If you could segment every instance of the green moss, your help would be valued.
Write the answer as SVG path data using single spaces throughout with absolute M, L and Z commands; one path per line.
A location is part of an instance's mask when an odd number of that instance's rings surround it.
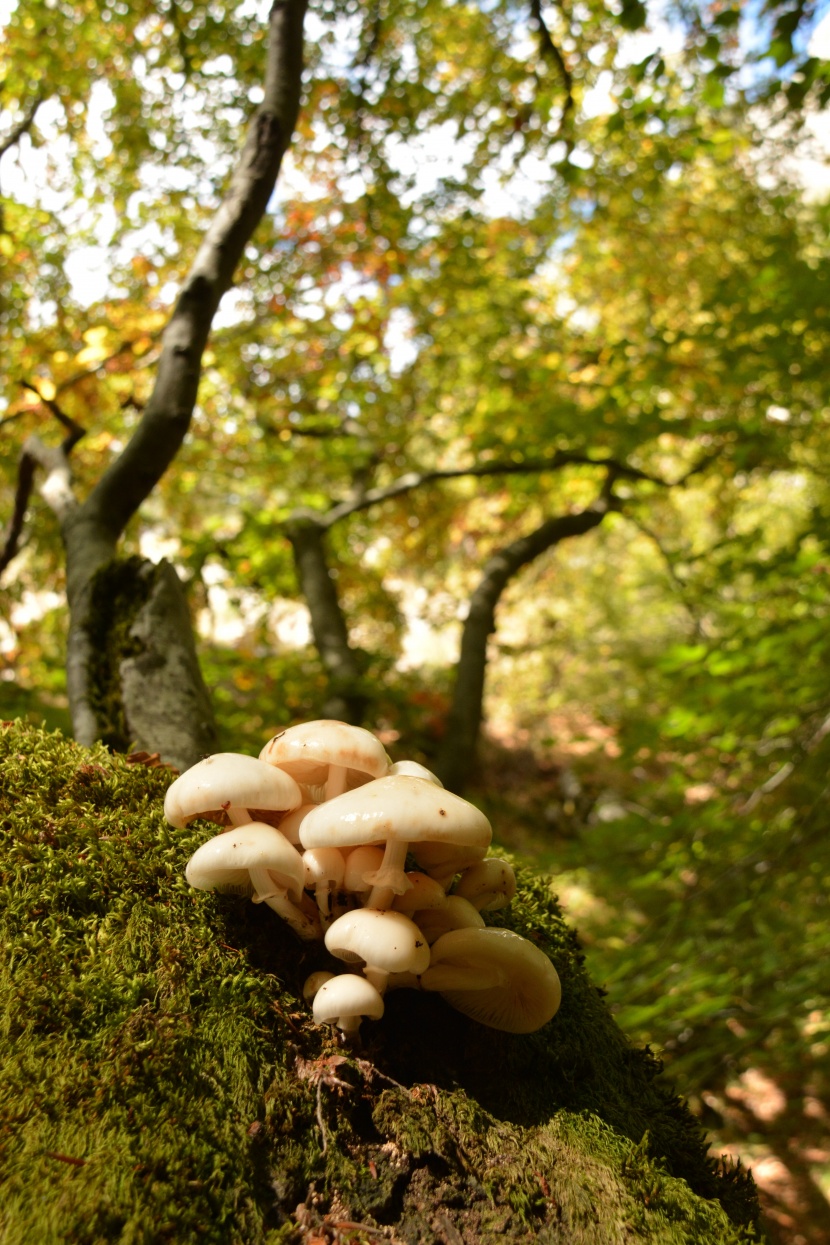
M 722 1172 L 706 1158 L 704 1139 L 686 1109 L 662 1082 L 653 1056 L 629 1047 L 584 972 L 578 947 L 542 880 L 523 876 L 511 923 L 551 954 L 564 981 L 563 1009 L 545 1029 L 526 1038 L 492 1032 L 455 1013 L 438 998 L 404 990 L 390 994 L 384 1021 L 366 1027 L 365 1048 L 338 1065 L 329 1060 L 340 1052 L 327 1032 L 314 1029 L 299 999 L 304 976 L 325 960 L 319 948 L 300 945 L 267 908 L 193 892 L 183 880 L 183 864 L 212 828 L 170 829 L 160 807 L 169 776 L 25 727 L 0 729 L 0 996 L 3 1000 L 0 1027 L 0 1239 L 19 1245 L 37 1241 L 293 1243 L 333 1222 L 375 1226 L 341 1229 L 342 1240 L 378 1241 L 377 1226 L 393 1225 L 395 1239 L 420 1245 L 461 1238 L 466 1242 L 689 1242 L 728 1245 L 757 1240 L 757 1206 L 751 1181 L 742 1171 Z
M 131 744 L 121 696 L 120 666 L 124 658 L 137 655 L 141 650 L 141 643 L 129 634 L 137 614 L 149 599 L 153 588 L 155 571 L 152 564 L 137 556 L 122 560 L 113 560 L 97 572 L 92 581 L 88 629 L 93 657 L 89 672 L 89 685 L 91 705 L 100 725 L 100 737 L 107 746 L 116 751 L 125 752 Z

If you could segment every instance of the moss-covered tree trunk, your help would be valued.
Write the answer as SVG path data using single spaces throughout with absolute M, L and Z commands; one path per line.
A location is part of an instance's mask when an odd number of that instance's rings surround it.
M 15 1245 L 49 1242 L 234 1243 L 398 1241 L 419 1245 L 500 1242 L 678 1243 L 728 1245 L 757 1240 L 758 1209 L 751 1180 L 741 1171 L 721 1171 L 706 1156 L 705 1140 L 685 1107 L 663 1083 L 654 1057 L 632 1047 L 610 1017 L 544 879 L 524 875 L 506 922 L 546 950 L 562 976 L 564 1002 L 558 1015 L 537 1034 L 516 1037 L 486 1029 L 454 1012 L 439 998 L 404 989 L 391 993 L 383 1021 L 365 1025 L 362 1049 L 343 1052 L 328 1033 L 314 1027 L 300 994 L 305 975 L 325 962 L 325 951 L 298 942 L 267 907 L 191 891 L 183 878 L 184 862 L 215 827 L 171 830 L 160 806 L 169 775 L 17 725 L 0 728 L 0 824 L 2 828 L 0 1108 L 0 1240 Z

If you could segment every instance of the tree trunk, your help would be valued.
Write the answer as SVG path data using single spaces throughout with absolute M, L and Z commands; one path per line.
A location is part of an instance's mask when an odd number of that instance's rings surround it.
M 224 198 L 208 228 L 165 331 L 155 384 L 135 434 L 83 503 L 78 503 L 69 490 L 67 464 L 58 464 L 54 473 L 63 486 L 56 509 L 65 546 L 70 617 L 67 660 L 67 680 L 74 731 L 81 743 L 125 733 L 170 760 L 197 759 L 216 736 L 197 665 L 189 617 L 167 569 L 159 571 L 145 605 L 150 614 L 133 624 L 141 636 L 142 652 L 131 661 L 109 662 L 110 686 L 92 686 L 93 672 L 101 666 L 101 639 L 93 606 L 97 576 L 110 574 L 124 528 L 172 463 L 190 426 L 201 374 L 202 356 L 219 302 L 231 285 L 240 256 L 265 211 L 296 121 L 301 87 L 304 16 L 308 0 L 277 0 L 272 4 L 263 101 L 255 114 Z M 166 652 L 154 636 L 163 599 L 171 604 L 164 623 Z M 153 689 L 146 695 L 138 688 L 138 672 L 154 672 Z M 120 706 L 115 727 L 109 709 L 113 696 Z M 137 577 L 132 587 L 148 588 L 151 575 Z M 186 726 L 186 739 L 178 741 L 179 729 Z
M 363 1024 L 362 1046 L 341 1049 L 328 1029 L 316 1028 L 302 999 L 302 982 L 313 969 L 338 966 L 319 944 L 301 944 L 267 905 L 191 891 L 182 877 L 187 858 L 217 827 L 172 830 L 163 820 L 162 799 L 170 775 L 23 726 L 0 727 L 0 820 L 4 842 L 0 892 L 0 985 L 8 1007 L 0 1038 L 0 1132 L 14 1141 L 0 1148 L 0 1236 L 23 1245 L 50 1241 L 278 1245 L 384 1241 L 412 1245 L 624 1245 L 748 1245 L 759 1214 L 752 1181 L 741 1169 L 724 1172 L 707 1156 L 706 1140 L 686 1107 L 662 1081 L 653 1055 L 631 1046 L 608 1013 L 544 879 L 520 871 L 518 897 L 493 923 L 510 925 L 550 955 L 563 981 L 563 1005 L 537 1034 L 513 1035 L 485 1028 L 455 1011 L 439 997 L 408 988 L 388 992 L 383 1019 Z
M 84 676 L 98 732 L 104 743 L 118 751 L 155 751 L 181 772 L 218 748 L 218 737 L 209 696 L 199 669 L 186 597 L 174 568 L 166 561 L 156 564 L 137 558 L 111 562 L 92 578 L 87 635 L 92 647 Z
M 322 716 L 346 721 L 358 725 L 362 722 L 367 700 L 362 688 L 360 665 L 356 654 L 350 646 L 346 622 L 328 561 L 325 543 L 326 527 L 309 516 L 295 517 L 284 525 L 285 534 L 291 543 L 299 587 L 309 610 L 314 641 L 328 680 L 326 695 Z
M 601 523 L 611 507 L 604 497 L 585 511 L 548 519 L 532 533 L 507 545 L 488 559 L 477 587 L 471 597 L 468 613 L 463 626 L 459 658 L 456 668 L 452 702 L 443 743 L 433 768 L 447 788 L 460 793 L 473 776 L 482 719 L 488 640 L 496 628 L 495 615 L 501 595 L 512 578 L 539 555 L 566 538 L 583 534 Z

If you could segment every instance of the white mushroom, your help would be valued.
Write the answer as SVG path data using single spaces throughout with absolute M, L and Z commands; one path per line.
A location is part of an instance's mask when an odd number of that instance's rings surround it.
M 371 845 L 364 845 L 353 849 L 347 853 L 343 882 L 344 889 L 354 894 L 363 902 L 371 889 L 371 883 L 368 879 L 379 870 L 383 862 L 384 852 L 382 847 Z
M 481 1023 L 507 1032 L 526 1033 L 537 1030 L 555 1015 L 561 1000 L 561 986 L 554 965 L 539 948 L 512 931 L 492 928 L 455 930 L 444 935 L 432 945 L 430 967 L 420 976 L 423 989 L 439 992 L 452 1006 Z
M 316 1024 L 332 1023 L 340 1029 L 345 1042 L 352 1042 L 357 1038 L 362 1017 L 379 1019 L 384 1013 L 384 1001 L 377 989 L 365 978 L 354 974 L 344 973 L 325 982 L 316 992 L 313 1003 L 313 1017 Z
M 427 968 L 430 962 L 429 948 L 418 927 L 407 917 L 400 913 L 364 908 L 343 915 L 330 925 L 325 937 L 326 947 L 333 955 L 350 963 L 365 961 L 364 975 L 382 994 L 390 974 L 411 973 L 417 976 Z
M 388 772 L 388 776 L 400 775 L 418 777 L 430 782 L 443 789 L 443 784 L 435 774 L 424 766 L 417 762 L 409 760 L 402 760 L 392 764 Z
M 299 833 L 300 827 L 305 817 L 317 805 L 312 803 L 304 803 L 283 815 L 278 824 L 279 832 L 285 836 L 294 847 L 300 847 L 300 837 Z M 283 772 L 273 767 L 268 767 L 279 773 Z
M 454 929 L 475 928 L 484 928 L 485 923 L 479 912 L 468 900 L 456 895 L 445 897 L 445 904 L 422 910 L 417 910 L 412 914 L 412 918 L 421 930 L 428 943 L 433 944 L 444 934 Z
M 500 909 L 510 903 L 516 892 L 516 881 L 513 869 L 509 862 L 493 856 L 465 869 L 455 887 L 454 894 L 466 899 L 480 911 L 492 911 Z
M 318 970 L 309 975 L 303 985 L 303 998 L 307 1003 L 311 1003 L 322 986 L 327 982 L 334 979 L 335 974 L 324 970 Z
M 410 883 L 410 889 L 395 898 L 393 905 L 394 910 L 403 912 L 411 917 L 413 913 L 422 910 L 447 907 L 448 898 L 442 886 L 426 874 L 415 871 L 407 871 L 406 876 Z
M 372 887 L 366 905 L 371 908 L 389 908 L 396 894 L 402 894 L 411 886 L 404 870 L 407 852 L 411 845 L 414 853 L 424 844 L 452 844 L 456 851 L 466 847 L 477 860 L 485 853 L 491 837 L 490 822 L 474 805 L 419 778 L 399 775 L 376 780 L 319 806 L 304 819 L 299 835 L 304 847 L 335 846 L 342 849 L 363 844 L 385 844 L 382 867 L 371 877 Z
M 333 720 L 319 720 L 293 726 L 273 737 L 260 752 L 260 760 L 280 769 L 294 777 L 315 801 L 329 800 L 345 791 L 387 774 L 391 762 L 380 741 L 368 730 Z
M 255 820 L 277 822 L 282 812 L 298 807 L 302 801 L 302 795 L 296 782 L 288 775 L 251 756 L 233 753 L 219 753 L 207 757 L 193 766 L 173 782 L 166 792 L 164 807 L 165 816 L 170 824 L 182 829 L 191 821 L 200 817 L 225 825 L 241 825 Z
M 275 829 L 265 823 L 253 822 L 215 836 L 196 851 L 188 863 L 186 873 L 187 881 L 197 889 L 222 891 L 239 894 L 252 894 L 253 902 L 264 902 L 281 916 L 303 940 L 319 939 L 322 933 L 319 922 L 310 918 L 300 905 L 303 897 L 304 872 L 302 858 L 295 848 Z
M 335 848 L 319 848 L 305 851 L 302 856 L 306 889 L 313 889 L 323 925 L 327 925 L 331 917 L 331 907 L 332 895 L 342 884 L 344 876 L 345 866 L 343 855 Z

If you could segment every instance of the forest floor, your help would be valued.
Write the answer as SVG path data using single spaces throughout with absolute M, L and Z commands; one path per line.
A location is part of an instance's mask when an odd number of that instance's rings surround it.
M 765 1212 L 771 1245 L 830 1245 L 830 1105 L 806 1078 L 795 1075 L 772 1076 L 768 1066 L 755 1066 L 739 1021 L 725 1023 L 743 1057 L 733 1062 L 723 1050 L 714 1051 L 711 1083 L 684 1075 L 683 1056 L 673 1038 L 662 1037 L 655 1024 L 642 1034 L 623 1023 L 634 1041 L 648 1041 L 665 1059 L 667 1072 L 709 1133 L 714 1156 L 727 1156 L 751 1168 Z M 613 789 L 615 782 L 614 744 L 598 737 L 591 748 L 562 749 L 559 739 L 555 756 L 540 764 L 538 752 L 512 739 L 489 740 L 482 769 L 488 780 L 467 795 L 486 806 L 494 826 L 495 851 L 500 845 L 551 874 L 554 888 L 581 934 L 593 978 L 601 984 L 609 945 L 618 945 L 625 956 L 624 940 L 613 935 L 624 923 L 609 901 L 607 887 L 602 895 L 585 894 L 584 883 L 569 884 L 584 833 L 595 823 L 600 803 L 613 815 Z M 612 1010 L 621 982 L 619 975 L 608 997 Z M 510 791 L 509 800 L 494 793 Z

